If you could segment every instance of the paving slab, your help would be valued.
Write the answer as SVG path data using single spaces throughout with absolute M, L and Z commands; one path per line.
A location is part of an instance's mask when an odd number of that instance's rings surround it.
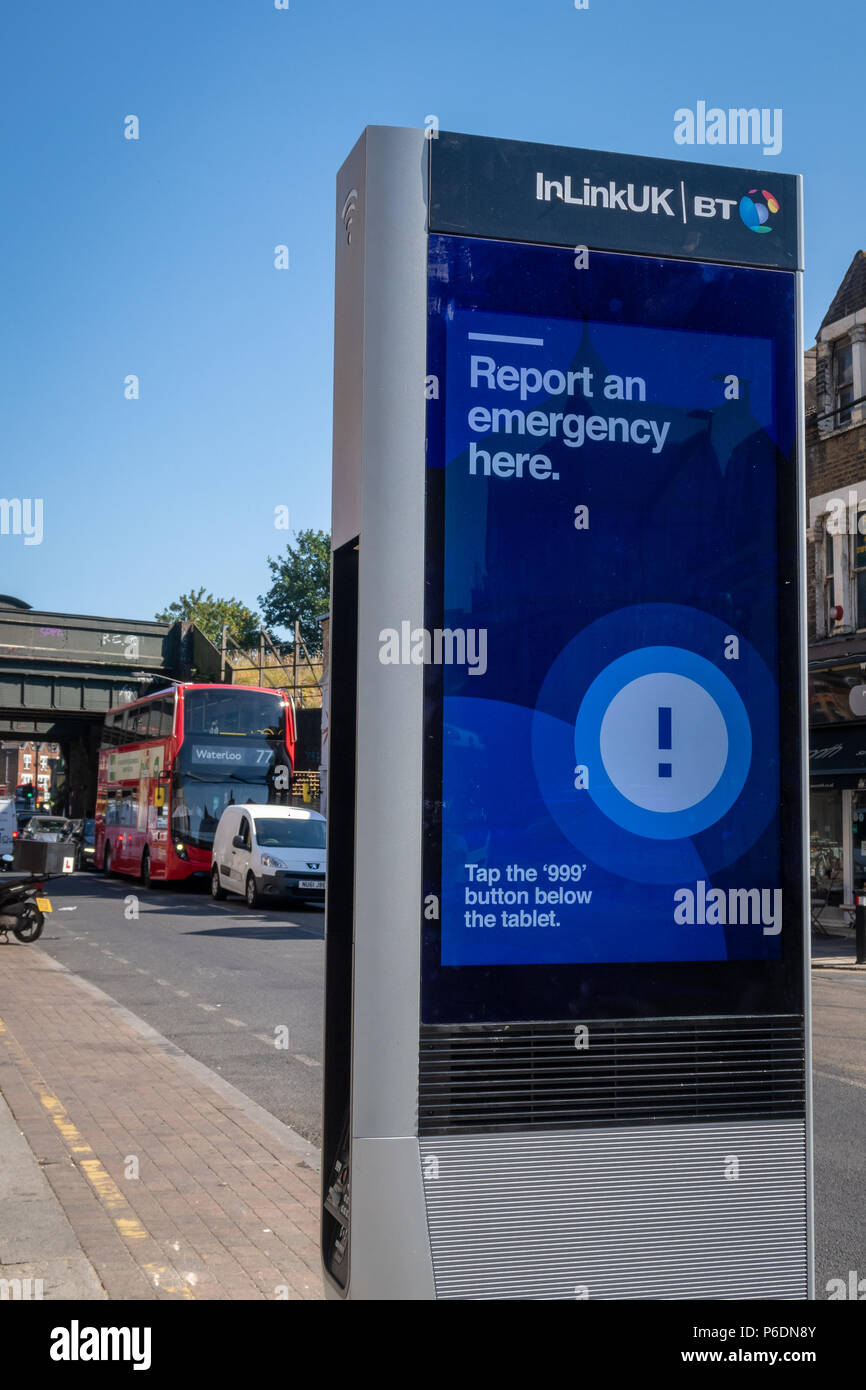
M 314 1146 L 92 984 L 75 975 L 35 945 L 0 944 L 0 1259 L 0 1279 L 42 1279 L 45 1298 L 285 1299 L 323 1298 L 318 1251 L 319 1155 Z

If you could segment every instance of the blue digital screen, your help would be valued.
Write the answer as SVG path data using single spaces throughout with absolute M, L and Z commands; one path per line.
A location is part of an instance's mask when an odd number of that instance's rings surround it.
M 428 462 L 431 556 L 426 662 L 437 762 L 435 792 L 439 903 L 436 968 L 779 960 L 783 947 L 787 904 L 782 847 L 782 745 L 780 683 L 780 594 L 780 496 L 794 485 L 793 277 L 784 273 L 590 253 L 590 266 L 578 270 L 569 251 L 431 237 Z

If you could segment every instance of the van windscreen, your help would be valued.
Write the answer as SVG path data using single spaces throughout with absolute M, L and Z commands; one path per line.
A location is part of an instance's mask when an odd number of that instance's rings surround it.
M 262 817 L 255 820 L 255 832 L 257 844 L 263 848 L 325 848 L 325 821 L 299 818 L 266 818 Z

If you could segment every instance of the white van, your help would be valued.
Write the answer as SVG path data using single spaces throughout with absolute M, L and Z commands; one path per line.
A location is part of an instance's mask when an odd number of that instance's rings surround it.
M 325 893 L 325 818 L 315 811 L 294 807 L 251 804 L 228 806 L 222 813 L 215 834 L 212 854 L 211 889 L 213 898 L 222 900 L 229 891 L 243 895 L 249 907 L 254 908 L 268 900 L 291 899 L 323 904 Z
M 17 829 L 17 816 L 13 797 L 1 797 L 0 802 L 0 871 L 10 866 L 5 856 L 12 856 L 15 836 Z

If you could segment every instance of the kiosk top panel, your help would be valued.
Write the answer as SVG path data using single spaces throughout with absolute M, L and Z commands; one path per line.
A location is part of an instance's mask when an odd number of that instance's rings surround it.
M 799 208 L 801 179 L 772 169 L 752 170 L 441 132 L 430 143 L 430 232 L 608 250 L 792 270 L 802 269 Z

